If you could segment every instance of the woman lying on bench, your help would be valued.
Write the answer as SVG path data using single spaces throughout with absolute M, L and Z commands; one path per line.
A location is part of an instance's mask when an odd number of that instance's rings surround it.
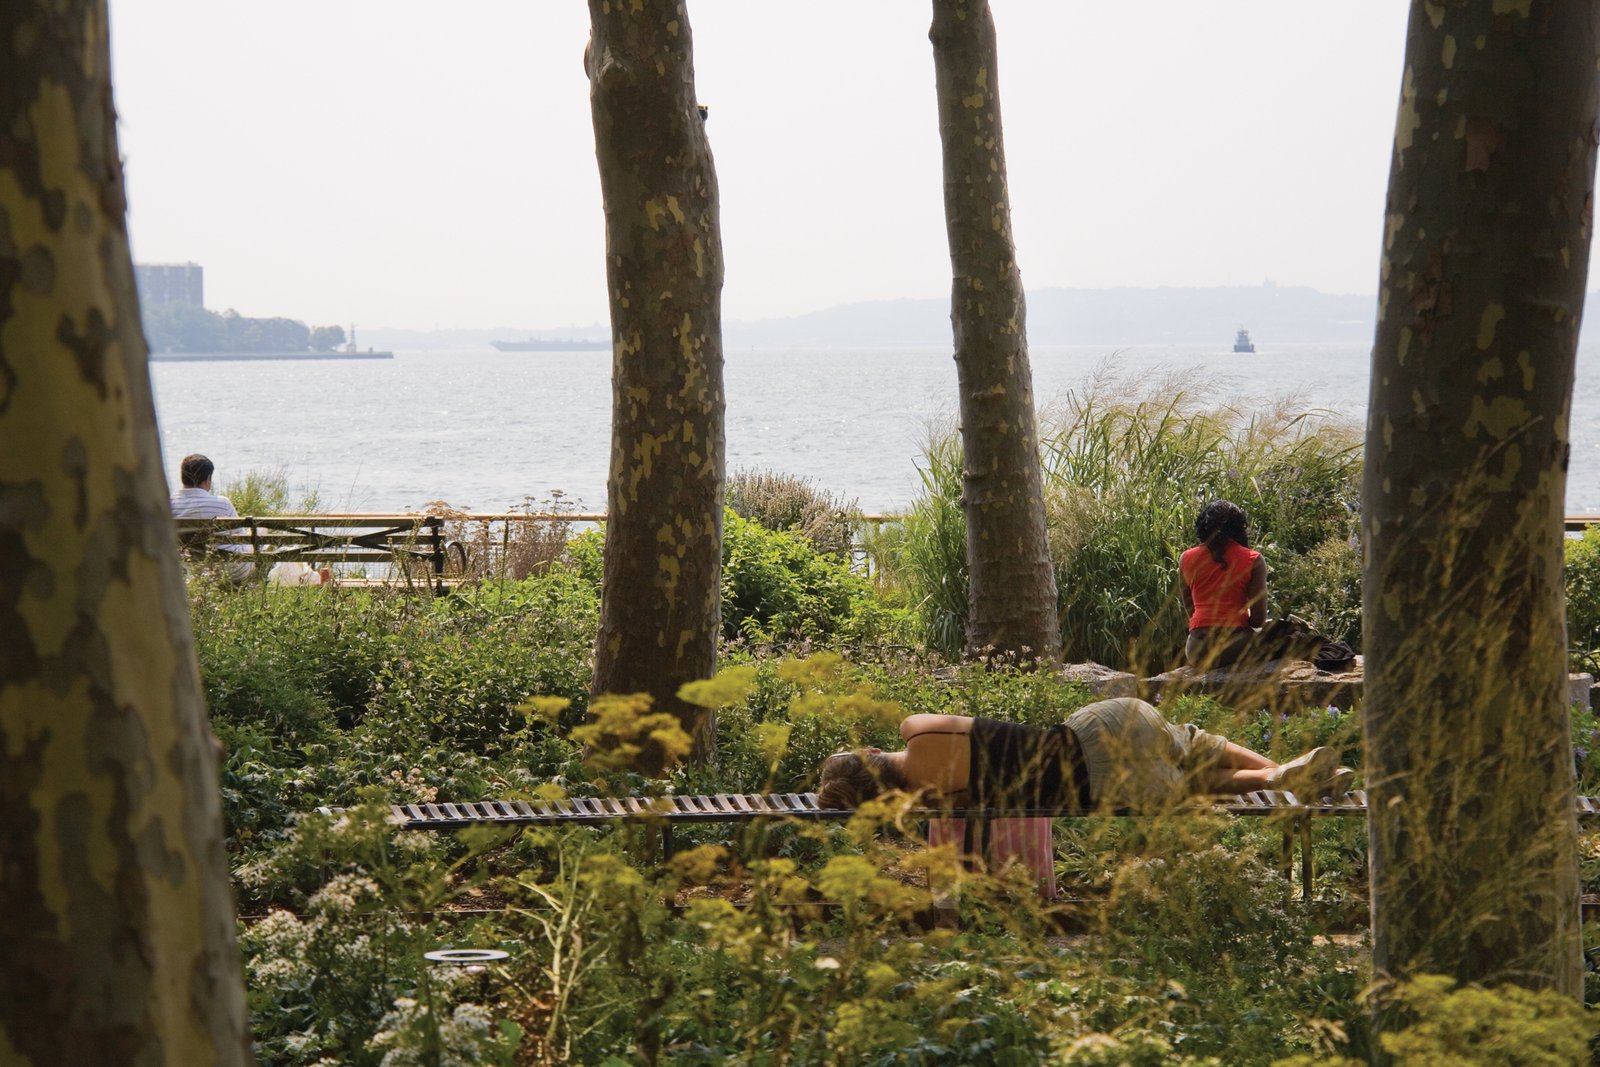
M 1064 724 L 1044 728 L 955 715 L 913 714 L 900 723 L 905 749 L 897 752 L 868 749 L 833 754 L 823 762 L 818 792 L 819 808 L 848 810 L 888 789 L 931 794 L 954 805 L 974 809 L 1074 813 L 1102 810 L 1153 813 L 1172 808 L 1192 794 L 1236 794 L 1266 789 L 1290 791 L 1305 799 L 1345 793 L 1354 772 L 1339 766 L 1339 750 L 1320 746 L 1283 765 L 1195 726 L 1173 724 L 1142 699 L 1118 698 L 1090 704 L 1071 715 Z

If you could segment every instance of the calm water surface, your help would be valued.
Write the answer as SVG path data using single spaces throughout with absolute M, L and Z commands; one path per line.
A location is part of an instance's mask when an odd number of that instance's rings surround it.
M 559 490 L 583 509 L 603 510 L 609 453 L 610 359 L 607 353 L 500 353 L 489 349 L 398 351 L 393 361 L 153 362 L 151 368 L 166 466 L 175 485 L 177 460 L 189 452 L 204 452 L 218 464 L 220 484 L 244 472 L 283 470 L 292 488 L 317 490 L 323 510 L 406 511 L 437 500 L 471 511 L 500 511 Z M 917 462 L 930 426 L 953 421 L 957 380 L 949 348 L 733 349 L 726 354 L 728 467 L 798 474 L 873 511 L 895 511 L 917 496 Z M 1214 346 L 1036 347 L 1031 352 L 1037 402 L 1046 421 L 1051 405 L 1098 374 L 1110 374 L 1139 390 L 1170 381 L 1207 390 L 1214 399 L 1263 409 L 1294 395 L 1301 410 L 1322 409 L 1359 422 L 1366 414 L 1368 345 L 1259 346 L 1256 354 L 1240 357 Z M 1600 346 L 1585 345 L 1579 353 L 1567 512 L 1600 513 Z

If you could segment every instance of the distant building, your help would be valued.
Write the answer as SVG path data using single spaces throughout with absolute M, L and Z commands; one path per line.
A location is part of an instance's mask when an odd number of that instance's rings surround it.
M 135 264 L 136 282 L 141 302 L 150 307 L 176 303 L 185 303 L 204 308 L 203 291 L 203 266 L 190 262 L 181 264 Z

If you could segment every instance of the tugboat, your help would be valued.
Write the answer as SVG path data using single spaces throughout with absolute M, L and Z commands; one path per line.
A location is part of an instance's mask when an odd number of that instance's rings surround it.
M 1233 347 L 1233 352 L 1238 353 L 1255 353 L 1255 347 L 1246 329 L 1241 327 L 1237 332 L 1235 341 Z

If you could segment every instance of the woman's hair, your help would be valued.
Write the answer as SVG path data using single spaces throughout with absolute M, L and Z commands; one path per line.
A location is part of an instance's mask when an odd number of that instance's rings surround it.
M 1240 506 L 1230 501 L 1218 499 L 1207 503 L 1200 511 L 1195 521 L 1195 531 L 1198 541 L 1206 546 L 1218 564 L 1226 567 L 1227 542 L 1231 540 L 1243 547 L 1249 547 L 1246 513 Z
M 904 789 L 907 782 L 884 753 L 857 750 L 837 753 L 826 758 L 822 764 L 817 797 L 821 809 L 845 809 L 854 808 L 885 790 Z

